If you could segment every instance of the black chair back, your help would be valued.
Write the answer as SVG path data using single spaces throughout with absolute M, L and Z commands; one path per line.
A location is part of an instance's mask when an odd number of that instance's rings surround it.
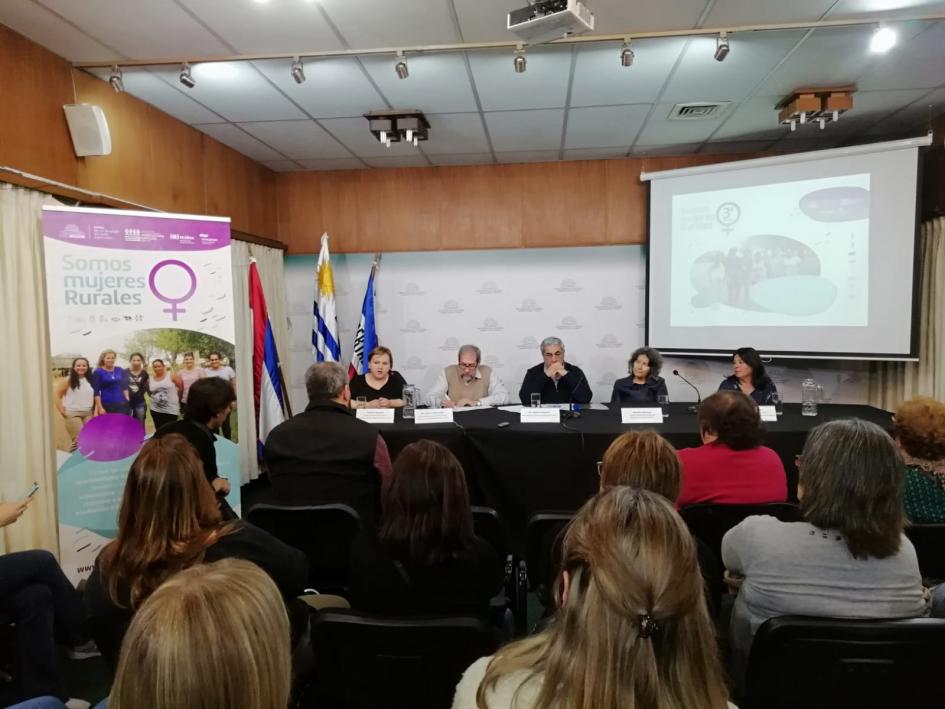
M 561 546 L 565 529 L 576 513 L 565 511 L 543 511 L 533 514 L 529 519 L 525 531 L 526 553 L 525 558 L 528 576 L 528 585 L 536 594 L 539 600 L 546 609 L 553 605 L 552 591 L 554 582 L 560 569 L 561 555 Z
M 441 709 L 451 706 L 456 685 L 465 669 L 478 658 L 492 654 L 497 649 L 497 642 L 488 621 L 474 616 L 453 616 L 410 618 L 390 618 L 344 610 L 323 610 L 312 617 L 312 644 L 316 653 L 315 690 L 320 700 L 319 705 L 349 709 Z
M 269 504 L 256 504 L 248 511 L 246 518 L 250 523 L 267 531 L 285 543 L 304 552 L 308 558 L 309 566 L 308 586 L 322 593 L 343 593 L 347 585 L 347 575 L 351 544 L 360 530 L 360 519 L 355 509 L 343 504 L 328 504 L 313 506 L 288 506 Z
M 505 559 L 508 553 L 505 534 L 496 510 L 492 508 L 483 506 L 472 506 L 472 514 L 475 534 L 491 545 L 499 558 Z
M 915 548 L 917 554 L 920 571 L 923 578 L 936 583 L 945 581 L 945 524 L 916 524 L 906 527 L 905 532 Z
M 681 508 L 680 513 L 693 535 L 702 541 L 721 560 L 721 545 L 724 534 L 749 516 L 758 515 L 769 515 L 786 522 L 798 521 L 800 517 L 799 506 L 784 502 L 752 505 L 738 505 L 707 503 L 688 505 Z
M 941 670 L 941 659 L 945 654 L 945 619 L 871 620 L 846 620 L 784 616 L 766 621 L 756 632 L 749 659 L 745 701 L 738 703 L 744 709 L 855 709 L 930 709 L 945 706 L 945 674 Z

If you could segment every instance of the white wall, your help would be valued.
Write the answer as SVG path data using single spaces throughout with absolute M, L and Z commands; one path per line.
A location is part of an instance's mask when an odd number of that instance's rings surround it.
M 455 362 L 458 346 L 467 342 L 481 346 L 484 363 L 492 365 L 515 398 L 525 370 L 541 360 L 537 343 L 552 334 L 565 341 L 567 360 L 584 368 L 596 401 L 608 401 L 614 379 L 627 374 L 627 358 L 644 340 L 645 254 L 642 246 L 401 253 L 383 255 L 377 277 L 376 317 L 380 343 L 393 349 L 395 368 L 410 382 L 428 392 L 442 367 Z M 313 361 L 311 337 L 316 256 L 286 256 L 285 268 L 289 311 L 291 372 L 290 393 L 294 413 L 305 407 L 304 371 Z M 868 370 L 866 364 L 813 362 L 783 360 L 773 363 L 768 370 L 788 401 L 799 401 L 800 381 L 811 375 L 824 385 L 827 398 L 838 403 L 866 403 Z M 369 254 L 332 255 L 343 362 L 348 362 L 372 259 Z M 664 368 L 671 399 L 682 401 L 696 400 L 693 390 L 670 373 L 676 366 L 708 396 L 731 370 L 726 361 L 668 359 Z M 749 331 L 744 345 L 751 345 Z

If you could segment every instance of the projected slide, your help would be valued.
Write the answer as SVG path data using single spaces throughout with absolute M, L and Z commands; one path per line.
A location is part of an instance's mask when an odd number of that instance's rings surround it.
M 869 318 L 869 248 L 871 205 L 870 176 L 864 173 L 672 195 L 670 299 L 670 326 L 675 327 L 802 326 L 867 327 Z

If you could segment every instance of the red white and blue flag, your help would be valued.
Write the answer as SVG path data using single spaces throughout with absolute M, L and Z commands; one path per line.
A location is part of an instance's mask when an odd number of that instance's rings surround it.
M 255 259 L 250 259 L 249 282 L 249 298 L 252 315 L 253 347 L 253 374 L 258 450 L 261 458 L 265 440 L 272 429 L 286 419 L 285 395 L 280 374 L 280 363 L 269 318 L 264 294 Z
M 349 379 L 365 373 L 368 368 L 367 356 L 378 345 L 378 341 L 375 322 L 375 292 L 374 281 L 380 254 L 377 254 L 374 259 L 367 286 L 358 327 L 356 332 L 351 361 L 349 365 L 348 373 Z

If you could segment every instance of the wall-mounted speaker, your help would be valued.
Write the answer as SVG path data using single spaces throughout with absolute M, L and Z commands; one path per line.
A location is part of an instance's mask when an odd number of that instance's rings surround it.
M 78 157 L 110 155 L 111 151 L 111 141 L 109 129 L 105 115 L 100 106 L 88 104 L 68 104 L 63 106 L 75 152 Z

